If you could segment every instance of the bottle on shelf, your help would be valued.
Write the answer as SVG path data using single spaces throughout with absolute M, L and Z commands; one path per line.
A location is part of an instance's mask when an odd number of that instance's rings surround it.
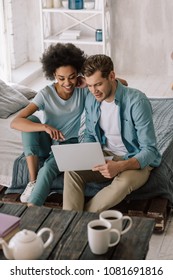
M 68 8 L 71 9 L 83 9 L 84 7 L 84 1 L 82 0 L 68 0 Z
M 102 29 L 96 29 L 95 36 L 96 41 L 100 42 L 101 40 L 102 42 Z

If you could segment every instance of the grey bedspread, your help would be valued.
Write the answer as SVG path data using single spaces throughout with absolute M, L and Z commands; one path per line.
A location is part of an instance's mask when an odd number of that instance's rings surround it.
M 139 189 L 133 192 L 125 198 L 128 199 L 146 199 L 155 197 L 160 196 L 169 199 L 170 202 L 173 203 L 173 98 L 149 98 L 153 109 L 153 118 L 159 150 L 162 155 L 162 161 L 160 166 L 152 171 L 149 179 L 147 183 Z M 11 187 L 7 189 L 6 193 L 22 193 L 28 181 L 28 172 L 25 159 L 23 154 L 18 158 L 17 158 L 14 164 L 13 171 L 13 178 Z M 106 184 L 89 183 L 86 187 L 86 196 L 92 196 L 96 194 L 100 189 L 106 186 Z M 55 179 L 51 188 L 51 192 L 55 192 L 62 193 L 63 189 L 63 174 Z M 40 159 L 40 165 L 41 167 L 45 159 Z

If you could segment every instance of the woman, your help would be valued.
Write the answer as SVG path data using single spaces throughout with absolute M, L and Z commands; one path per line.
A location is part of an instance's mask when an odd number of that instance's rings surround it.
M 45 201 L 50 191 L 50 188 L 56 176 L 60 173 L 51 150 L 51 145 L 57 144 L 76 143 L 78 142 L 78 134 L 80 126 L 80 118 L 84 108 L 85 100 L 88 92 L 87 88 L 78 87 L 81 83 L 81 79 L 78 75 L 80 74 L 82 66 L 86 58 L 84 52 L 72 44 L 60 44 L 52 45 L 46 50 L 41 59 L 43 71 L 48 79 L 57 81 L 46 87 L 40 91 L 28 106 L 21 110 L 11 123 L 11 127 L 20 131 L 22 131 L 22 140 L 28 168 L 30 180 L 20 198 L 21 202 L 27 203 L 28 206 L 41 206 Z M 37 117 L 32 114 L 39 110 L 43 110 L 43 121 L 41 122 Z M 38 172 L 39 160 L 40 155 L 46 159 L 42 168 Z

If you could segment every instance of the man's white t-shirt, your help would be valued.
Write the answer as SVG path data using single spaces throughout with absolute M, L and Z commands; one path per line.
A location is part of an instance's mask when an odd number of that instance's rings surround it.
M 105 147 L 104 146 L 104 150 L 108 150 L 112 152 L 114 154 L 119 156 L 123 156 L 126 152 L 127 154 L 127 150 L 122 141 L 118 123 L 118 108 L 114 100 L 111 102 L 102 101 L 100 108 L 101 112 L 100 118 L 99 121 L 100 126 L 103 130 L 107 139 L 107 143 Z

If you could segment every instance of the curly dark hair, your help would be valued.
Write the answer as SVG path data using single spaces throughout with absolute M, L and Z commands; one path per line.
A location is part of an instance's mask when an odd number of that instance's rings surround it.
M 64 66 L 71 66 L 75 68 L 78 74 L 79 72 L 80 74 L 83 64 L 87 57 L 81 49 L 70 43 L 65 44 L 59 43 L 55 44 L 57 45 L 50 45 L 47 49 L 43 54 L 41 59 L 40 60 L 42 64 L 42 68 L 45 75 L 48 79 L 53 80 L 54 80 L 54 74 L 57 68 Z

